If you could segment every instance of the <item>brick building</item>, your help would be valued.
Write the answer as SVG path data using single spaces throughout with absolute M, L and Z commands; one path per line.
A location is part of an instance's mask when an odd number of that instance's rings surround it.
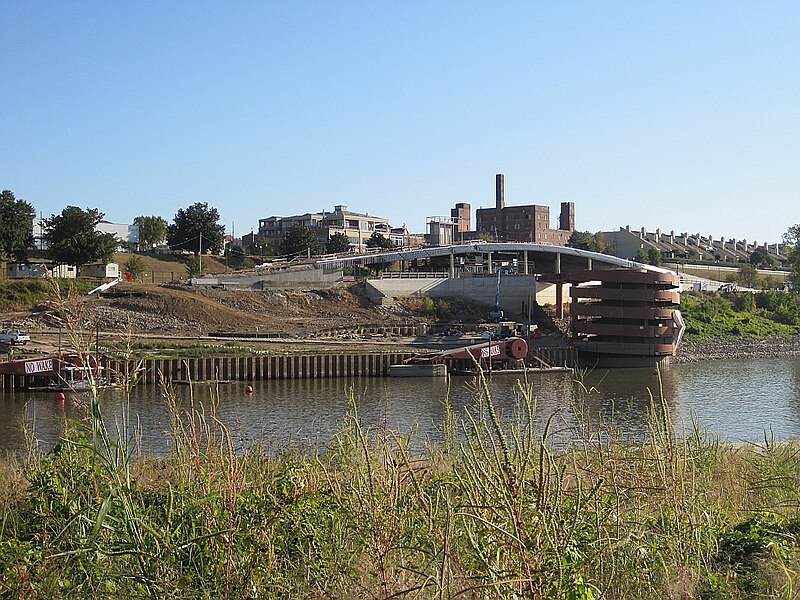
M 373 233 L 379 233 L 399 246 L 405 245 L 407 234 L 405 227 L 399 228 L 392 228 L 386 218 L 349 211 L 346 205 L 337 205 L 332 212 L 306 213 L 301 215 L 285 216 L 274 216 L 259 220 L 258 235 L 267 239 L 275 250 L 277 249 L 282 238 L 295 223 L 300 223 L 314 230 L 318 240 L 324 244 L 336 233 L 343 233 L 348 237 L 351 247 L 358 251 L 362 251 L 366 248 L 365 243 Z
M 494 208 L 481 208 L 476 210 L 476 234 L 488 233 L 498 241 L 508 241 L 542 243 L 562 246 L 566 244 L 575 228 L 575 208 L 573 202 L 562 202 L 558 229 L 550 229 L 550 207 L 539 205 L 526 205 L 506 206 L 504 194 L 504 174 L 496 174 L 496 200 Z M 463 205 L 457 205 L 451 213 L 454 217 L 462 215 L 458 211 Z

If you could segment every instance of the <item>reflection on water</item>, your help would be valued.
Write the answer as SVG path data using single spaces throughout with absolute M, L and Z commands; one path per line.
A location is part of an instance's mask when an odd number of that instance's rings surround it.
M 551 417 L 555 441 L 568 441 L 578 426 L 591 431 L 611 427 L 621 435 L 636 439 L 647 434 L 651 398 L 664 399 L 679 432 L 697 420 L 705 431 L 726 441 L 763 440 L 765 436 L 784 439 L 800 437 L 800 358 L 741 361 L 719 361 L 672 366 L 659 375 L 651 369 L 595 371 L 583 375 L 578 385 L 569 374 L 534 375 L 528 381 L 536 406 L 536 419 L 540 425 Z M 476 407 L 477 385 L 469 378 L 435 379 L 394 379 L 344 379 L 252 382 L 253 395 L 245 393 L 246 382 L 218 386 L 215 390 L 205 385 L 176 387 L 178 406 L 188 407 L 192 393 L 197 401 L 217 397 L 217 416 L 229 428 L 239 449 L 258 444 L 271 451 L 299 445 L 324 446 L 348 415 L 350 393 L 356 400 L 361 421 L 369 429 L 413 433 L 417 444 L 438 438 L 447 398 L 455 413 L 463 417 L 468 407 Z M 70 394 L 63 404 L 51 393 L 0 393 L 0 448 L 25 448 L 29 437 L 49 448 L 63 431 L 67 421 L 85 414 L 80 395 Z M 143 452 L 161 454 L 170 450 L 170 412 L 157 386 L 139 386 L 130 400 L 130 422 L 139 428 Z M 507 421 L 517 418 L 519 390 L 527 384 L 507 375 L 493 377 L 488 386 L 498 413 Z M 105 418 L 111 426 L 121 418 L 126 400 L 120 391 L 103 392 L 102 404 Z

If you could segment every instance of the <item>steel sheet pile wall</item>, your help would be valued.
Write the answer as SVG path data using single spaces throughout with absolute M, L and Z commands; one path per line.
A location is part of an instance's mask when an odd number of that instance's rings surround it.
M 219 357 L 179 359 L 149 359 L 141 361 L 107 361 L 104 365 L 106 377 L 112 382 L 120 380 L 138 370 L 137 383 L 205 381 L 249 381 L 275 379 L 313 379 L 339 377 L 382 377 L 388 375 L 388 366 L 398 364 L 411 355 L 407 353 L 381 353 L 377 354 L 328 354 L 249 357 Z M 33 383 L 29 377 L 14 375 L 1 375 L 0 380 L 0 389 L 5 390 L 23 389 Z
M 383 353 L 379 354 L 346 354 L 338 355 L 328 354 L 243 357 L 194 358 L 188 359 L 154 359 L 143 361 L 140 367 L 139 383 L 158 383 L 162 381 L 184 382 L 193 381 L 248 381 L 278 379 L 314 379 L 340 377 L 386 377 L 389 365 L 401 363 L 410 354 L 398 353 Z M 118 378 L 125 375 L 133 366 L 120 361 L 109 361 L 107 372 Z

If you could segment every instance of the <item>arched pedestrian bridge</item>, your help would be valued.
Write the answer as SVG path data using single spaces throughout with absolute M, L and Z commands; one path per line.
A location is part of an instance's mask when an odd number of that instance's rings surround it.
M 340 269 L 350 266 L 402 262 L 401 271 L 447 273 L 449 277 L 458 277 L 460 272 L 470 272 L 476 274 L 493 274 L 498 267 L 509 267 L 509 271 L 522 275 L 547 274 L 560 274 L 575 270 L 600 270 L 614 268 L 643 268 L 639 263 L 591 251 L 545 244 L 527 243 L 472 242 L 456 245 L 397 250 L 383 250 L 359 254 L 344 254 L 322 258 L 316 261 L 317 265 L 326 269 Z
M 397 250 L 378 250 L 358 255 L 344 254 L 320 258 L 315 265 L 326 270 L 339 270 L 349 267 L 400 263 L 400 272 L 385 273 L 381 278 L 368 280 L 368 292 L 373 301 L 379 302 L 400 296 L 424 293 L 433 297 L 468 297 L 492 305 L 496 302 L 497 285 L 494 278 L 499 269 L 503 277 L 499 300 L 500 308 L 505 311 L 524 314 L 530 302 L 555 305 L 560 317 L 566 297 L 563 286 L 572 282 L 569 273 L 618 269 L 643 269 L 664 272 L 662 269 L 591 251 L 545 244 L 525 243 L 473 242 L 464 244 Z

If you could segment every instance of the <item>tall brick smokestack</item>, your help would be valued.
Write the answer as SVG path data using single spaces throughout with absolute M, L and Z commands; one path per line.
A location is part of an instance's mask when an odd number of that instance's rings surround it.
M 496 208 L 499 209 L 505 208 L 504 189 L 504 174 L 496 174 Z

